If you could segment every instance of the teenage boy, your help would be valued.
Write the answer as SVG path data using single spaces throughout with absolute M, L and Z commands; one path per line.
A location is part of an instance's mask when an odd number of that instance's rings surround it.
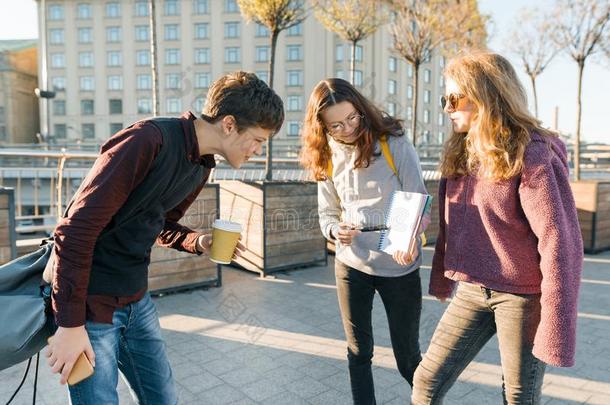
M 61 373 L 60 382 L 65 384 L 76 359 L 83 351 L 96 369 L 91 377 L 69 388 L 72 404 L 118 404 L 117 385 L 120 369 L 140 404 L 177 404 L 176 391 L 155 308 L 147 291 L 147 281 L 151 247 L 154 243 L 194 254 L 208 254 L 212 242 L 210 234 L 201 234 L 177 223 L 204 186 L 215 163 L 214 155 L 220 155 L 235 169 L 254 155 L 261 153 L 263 143 L 281 127 L 284 117 L 282 99 L 253 73 L 235 72 L 218 79 L 209 90 L 203 113 L 199 118 L 188 112 L 178 118 L 152 118 L 137 122 L 117 133 L 103 145 L 99 156 L 55 230 L 52 307 L 58 328 L 47 351 L 48 362 L 54 373 Z

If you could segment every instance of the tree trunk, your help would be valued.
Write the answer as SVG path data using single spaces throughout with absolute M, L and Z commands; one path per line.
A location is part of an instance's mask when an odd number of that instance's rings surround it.
M 412 65 L 413 67 L 413 82 L 412 80 L 413 90 L 412 113 L 411 131 L 413 146 L 415 147 L 417 144 L 417 117 L 418 95 L 418 87 L 419 67 L 421 66 L 417 63 Z
M 583 58 L 582 60 L 578 60 L 578 79 L 577 102 L 577 123 L 575 140 L 574 151 L 574 177 L 576 181 L 580 180 L 580 145 L 581 123 L 582 103 L 581 99 L 582 91 L 582 80 L 585 62 Z
M 149 0 L 149 18 L 150 40 L 151 64 L 152 90 L 153 112 L 153 116 L 158 116 L 160 108 L 158 77 L 157 52 L 156 16 L 155 5 L 155 0 Z
M 357 41 L 352 41 L 351 55 L 350 66 L 350 81 L 353 86 L 355 86 L 355 80 L 356 60 L 356 47 Z
M 271 89 L 273 89 L 274 73 L 274 69 L 276 49 L 279 31 L 271 31 L 270 44 L 270 54 L 268 78 L 268 84 Z M 266 143 L 266 160 L 265 177 L 266 181 L 270 181 L 273 179 L 272 166 L 272 137 L 269 137 Z
M 538 118 L 538 102 L 536 84 L 536 76 L 534 75 L 530 75 L 530 79 L 531 81 L 534 99 L 534 109 L 536 118 Z

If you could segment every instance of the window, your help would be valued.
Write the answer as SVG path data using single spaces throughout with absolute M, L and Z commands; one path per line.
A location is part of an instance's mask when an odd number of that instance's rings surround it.
M 239 12 L 239 9 L 236 0 L 225 0 L 225 12 L 230 13 L 235 13 Z
M 66 104 L 65 100 L 53 100 L 53 114 L 56 116 L 65 116 L 66 114 Z
M 206 72 L 195 73 L 195 88 L 208 88 L 210 84 L 210 74 Z
M 164 6 L 164 12 L 166 16 L 176 16 L 180 15 L 180 13 L 179 4 L 177 0 L 166 0 Z
M 166 74 L 166 89 L 181 89 L 181 75 L 178 73 L 170 73 Z
M 255 51 L 256 53 L 256 62 L 268 62 L 270 58 L 270 47 L 268 46 L 257 46 Z
M 66 138 L 67 131 L 67 127 L 66 124 L 54 124 L 54 136 L 58 138 Z
M 388 93 L 392 95 L 396 94 L 397 88 L 397 82 L 394 80 L 388 80 Z
M 238 47 L 228 47 L 226 48 L 225 49 L 225 63 L 239 63 L 240 61 L 240 48 Z
M 297 121 L 289 121 L 287 127 L 287 136 L 294 137 L 300 136 L 299 135 L 300 127 L 300 123 Z
M 88 99 L 83 99 L 85 100 L 81 100 L 80 105 L 81 103 L 81 115 L 94 115 L 94 100 Z
M 109 102 L 109 114 L 122 114 L 122 100 L 120 99 L 110 99 Z
M 175 65 L 180 64 L 180 51 L 179 49 L 175 49 L 171 48 L 173 49 L 166 49 L 165 56 L 165 63 L 168 65 Z
M 361 61 L 363 60 L 363 48 L 361 45 L 357 45 L 356 47 L 355 56 L 355 60 L 360 62 Z
M 177 113 L 181 113 L 182 108 L 181 105 L 181 99 L 177 98 L 168 98 L 166 102 L 167 106 L 167 113 L 173 114 Z
M 413 87 L 412 85 L 408 85 L 407 88 L 407 97 L 408 99 L 412 99 L 413 97 Z
M 439 67 L 444 68 L 445 66 L 445 64 L 446 60 L 444 56 L 440 56 L 439 59 Z
M 341 79 L 345 79 L 345 74 L 343 70 L 341 69 L 337 69 L 335 75 L 336 77 Z
M 110 3 L 106 3 L 106 17 L 115 18 L 121 17 L 120 16 L 120 4 L 117 2 L 108 2 Z
M 431 94 L 430 90 L 424 90 L 423 99 L 424 103 L 429 104 L 431 99 Z
M 389 57 L 388 64 L 388 68 L 390 72 L 396 72 L 397 70 L 397 59 L 394 57 Z
M 122 55 L 121 51 L 108 51 L 107 54 L 107 66 L 121 66 L 122 64 Z
M 268 77 L 269 79 L 268 71 L 257 71 L 256 74 L 258 78 L 268 84 Z
M 193 0 L 193 13 L 196 14 L 208 14 L 209 12 L 209 4 L 208 0 Z
M 396 116 L 396 103 L 392 102 L 388 102 L 387 107 L 387 113 L 392 116 Z
M 288 45 L 287 48 L 287 60 L 290 61 L 298 61 L 302 60 L 302 49 L 301 45 Z
M 165 40 L 179 40 L 179 28 L 178 24 L 166 24 L 165 27 Z
M 430 144 L 430 142 L 431 134 L 429 130 L 425 130 L 423 133 L 423 143 L 426 144 Z
M 135 40 L 138 41 L 149 41 L 149 34 L 150 30 L 148 25 L 139 25 L 135 27 Z
M 108 90 L 122 90 L 123 88 L 123 80 L 122 76 L 116 75 L 112 75 L 107 77 L 107 84 Z
M 441 113 L 438 113 L 438 125 L 441 126 L 445 125 L 445 114 L 443 112 L 439 112 Z
M 81 125 L 81 132 L 83 139 L 95 139 L 95 124 L 89 123 L 85 123 Z
M 78 42 L 82 44 L 92 43 L 93 38 L 92 37 L 92 29 L 90 28 L 79 28 L 78 31 Z
M 152 89 L 152 78 L 150 74 L 141 74 L 136 76 L 136 85 L 138 90 L 148 90 Z
M 302 86 L 303 80 L 303 74 L 302 70 L 288 70 L 287 73 L 287 86 Z
M 93 67 L 94 63 L 94 59 L 93 54 L 92 52 L 79 52 L 78 57 L 79 55 L 79 67 Z
M 256 37 L 269 37 L 270 33 L 270 32 L 266 26 L 256 23 Z
M 63 5 L 55 4 L 53 4 L 48 6 L 48 19 L 51 20 L 62 20 L 64 17 L 64 10 Z
M 431 70 L 429 69 L 425 69 L 424 72 L 424 82 L 426 83 L 430 83 L 431 79 Z
M 60 45 L 64 43 L 64 30 L 59 28 L 55 29 L 50 29 L 49 32 L 49 38 L 50 44 L 55 45 Z
M 195 64 L 209 64 L 210 62 L 210 49 L 208 48 L 198 48 L 196 49 L 195 50 Z
M 302 109 L 302 96 L 298 95 L 291 95 L 293 96 L 288 96 L 287 101 L 287 111 L 301 111 Z
M 51 79 L 52 89 L 55 91 L 65 91 L 66 81 L 65 77 L 54 77 Z
M 121 123 L 110 123 L 109 130 L 110 130 L 110 134 L 113 135 L 117 133 L 123 129 L 123 124 Z
M 287 30 L 287 35 L 290 36 L 298 36 L 302 35 L 302 23 L 299 23 L 291 27 Z
M 423 120 L 426 124 L 430 123 L 430 110 L 425 109 L 423 113 Z
M 407 109 L 407 115 L 406 115 L 408 120 L 412 120 L 413 118 L 413 111 L 412 106 L 408 106 Z
M 407 67 L 407 74 L 409 78 L 413 77 L 413 66 L 410 64 L 408 64 Z
M 80 79 L 80 90 L 83 91 L 92 91 L 95 89 L 95 85 L 94 78 L 93 76 L 81 76 Z
M 119 27 L 113 26 L 115 27 L 107 27 L 106 30 L 106 38 L 107 42 L 112 43 L 121 41 L 121 28 Z
M 239 37 L 240 33 L 240 27 L 239 22 L 225 22 L 224 27 L 224 34 L 225 38 L 235 38 Z
M 136 51 L 136 65 L 139 66 L 146 66 L 150 65 L 150 51 L 148 50 L 140 50 Z
M 78 19 L 90 19 L 92 18 L 91 5 L 86 3 L 82 3 L 77 5 L 77 15 Z
M 147 1 L 141 1 L 137 0 L 135 4 L 135 15 L 138 17 L 142 17 L 149 16 L 149 9 Z
M 51 56 L 51 67 L 54 68 L 64 68 L 65 66 L 65 55 L 62 53 L 52 53 Z
M 137 110 L 138 114 L 148 114 L 152 113 L 152 100 L 149 98 L 141 98 L 137 100 Z
M 336 45 L 336 49 L 335 56 L 336 56 L 335 61 L 338 62 L 342 62 L 344 57 L 344 45 L 342 44 L 338 45 Z
M 207 39 L 209 36 L 208 23 L 196 23 L 195 26 L 195 39 Z
M 6 130 L 6 126 L 2 124 L 0 126 L 0 140 L 2 140 L 6 141 L 8 137 L 7 131 Z
M 437 143 L 442 145 L 443 144 L 445 140 L 445 136 L 444 132 L 440 131 L 438 133 Z
M 203 111 L 203 109 L 205 102 L 205 98 L 203 97 L 198 97 L 194 100 L 193 105 L 193 107 L 195 111 L 199 112 Z
M 423 62 L 425 63 L 429 63 L 431 59 L 431 53 L 429 49 L 426 49 L 424 53 Z
M 445 85 L 445 79 L 443 74 L 439 75 L 439 85 L 440 87 L 444 87 Z
M 360 87 L 363 86 L 363 72 L 360 70 L 355 70 L 354 73 L 354 83 L 355 85 Z

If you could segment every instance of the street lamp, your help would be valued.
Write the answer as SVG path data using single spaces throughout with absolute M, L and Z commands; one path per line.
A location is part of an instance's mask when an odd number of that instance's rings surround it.
M 34 90 L 35 95 L 40 99 L 44 99 L 46 122 L 46 130 L 41 134 L 41 138 L 46 141 L 49 142 L 51 130 L 50 129 L 50 102 L 49 100 L 54 98 L 56 94 L 54 91 L 42 90 L 39 87 Z

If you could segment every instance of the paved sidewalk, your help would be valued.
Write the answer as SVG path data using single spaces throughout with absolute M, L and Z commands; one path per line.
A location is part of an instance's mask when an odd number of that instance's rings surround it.
M 228 268 L 223 270 L 223 287 L 165 296 L 155 299 L 178 386 L 181 404 L 318 404 L 322 405 L 351 404 L 343 332 L 338 311 L 331 256 L 328 267 L 309 268 L 279 274 L 274 278 L 261 279 L 255 274 Z M 610 253 L 586 257 L 579 307 L 577 365 L 569 369 L 548 367 L 543 388 L 543 404 L 610 404 Z M 501 371 L 496 339 L 492 339 L 479 354 L 448 394 L 446 404 L 501 404 Z M 378 404 L 409 404 L 410 388 L 395 369 L 386 318 L 381 301 L 376 296 L 373 317 L 375 336 L 374 376 Z M 43 361 L 39 381 L 39 404 L 68 404 L 67 392 L 50 373 L 47 365 Z M 426 349 L 431 335 L 446 306 L 425 295 L 421 331 L 422 350 Z M 25 368 L 25 364 L 0 372 L 0 403 L 4 403 L 18 384 Z M 32 381 L 31 377 L 13 404 L 31 404 Z M 427 247 L 422 272 L 422 282 L 426 292 L 432 251 Z M 125 385 L 120 382 L 121 404 L 133 404 Z

